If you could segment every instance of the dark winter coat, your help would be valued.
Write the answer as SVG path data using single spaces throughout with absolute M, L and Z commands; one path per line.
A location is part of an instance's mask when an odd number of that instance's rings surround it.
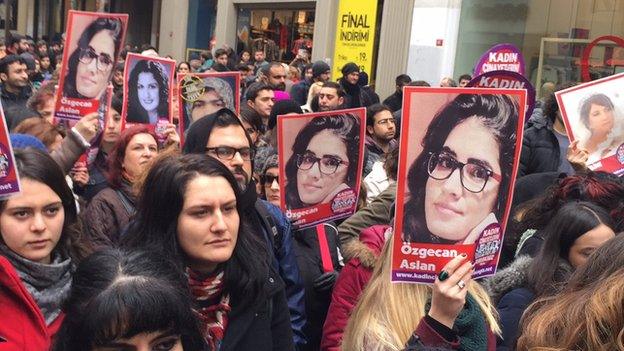
M 531 120 L 527 129 L 525 129 L 522 144 L 522 149 L 520 157 L 520 164 L 517 176 L 518 178 L 528 174 L 548 172 L 556 172 L 560 164 L 560 152 L 559 143 L 552 129 L 552 123 L 546 117 L 540 116 Z
M 385 243 L 385 234 L 389 226 L 377 225 L 363 230 L 358 240 L 352 240 L 345 244 L 342 249 L 343 254 L 352 257 L 342 270 L 337 280 L 332 294 L 331 303 L 323 329 L 323 336 L 321 342 L 321 350 L 334 351 L 340 350 L 343 334 L 352 311 L 355 307 L 362 292 L 371 278 L 373 268 Z
M 348 108 L 367 107 L 380 102 L 379 96 L 369 87 L 367 86 L 360 87 L 359 85 L 352 85 L 347 82 L 344 78 L 340 78 L 338 82 L 343 88 L 346 92 L 345 101 L 343 105 L 344 108 Z
M 288 307 L 283 282 L 278 275 L 271 270 L 264 289 L 264 294 L 260 299 L 261 303 L 254 303 L 255 296 L 232 296 L 231 303 L 232 310 L 228 315 L 228 324 L 220 350 L 225 351 L 233 350 L 242 351 L 288 351 L 295 350 Z
M 403 96 L 402 91 L 395 91 L 393 94 L 386 98 L 383 102 L 383 104 L 390 108 L 392 112 L 395 112 L 401 109 L 402 107 Z
M 323 327 L 331 300 L 333 284 L 325 284 L 321 287 L 315 286 L 318 279 L 325 273 L 323 268 L 317 226 L 305 229 L 294 232 L 294 246 L 301 277 L 305 288 L 305 310 L 307 322 L 304 330 L 307 340 L 307 344 L 300 350 L 319 350 Z M 338 272 L 341 268 L 338 253 L 338 247 L 337 230 L 332 224 L 324 224 L 326 240 L 334 271 Z
M 312 83 L 309 79 L 303 79 L 291 87 L 290 93 L 291 99 L 301 106 L 307 104 L 307 98 L 310 87 Z

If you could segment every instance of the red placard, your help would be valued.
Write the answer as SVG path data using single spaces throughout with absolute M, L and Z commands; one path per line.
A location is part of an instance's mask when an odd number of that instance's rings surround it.
M 86 12 L 69 10 L 66 44 L 64 51 L 59 86 L 57 93 L 55 112 L 55 119 L 75 121 L 90 113 L 101 111 L 100 106 L 101 101 L 105 102 L 105 93 L 113 74 L 113 69 L 124 42 L 128 18 L 128 14 L 117 14 Z
M 356 211 L 363 165 L 366 112 L 364 108 L 295 115 L 278 116 L 277 122 L 279 166 L 280 178 L 286 181 L 280 181 L 281 207 L 296 228 L 305 228 L 328 221 L 348 217 Z
M 15 165 L 15 159 L 12 146 L 10 141 L 9 134 L 2 106 L 0 105 L 0 199 L 4 199 L 20 192 L 20 183 L 17 169 Z
M 521 148 L 526 90 L 473 88 L 404 87 L 404 117 L 402 121 L 393 246 L 392 281 L 431 284 L 443 266 L 455 256 L 465 252 L 475 264 L 475 278 L 493 275 L 496 271 L 506 223 L 509 215 Z
M 619 176 L 624 175 L 624 97 L 622 93 L 624 89 L 624 73 L 622 73 L 572 87 L 555 93 L 570 143 L 579 140 L 578 147 L 587 150 L 589 156 L 586 164 L 589 169 L 596 171 L 603 171 L 613 173 Z

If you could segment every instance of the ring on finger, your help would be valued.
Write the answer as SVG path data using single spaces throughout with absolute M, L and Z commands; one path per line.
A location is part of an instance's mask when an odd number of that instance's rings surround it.
M 463 280 L 459 280 L 456 285 L 461 289 L 464 289 L 466 285 L 464 281 Z

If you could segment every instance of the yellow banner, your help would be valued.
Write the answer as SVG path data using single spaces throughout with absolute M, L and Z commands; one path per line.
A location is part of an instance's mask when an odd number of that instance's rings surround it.
M 337 18 L 336 35 L 332 75 L 334 80 L 339 79 L 342 75 L 341 70 L 344 65 L 349 62 L 354 62 L 364 71 L 371 76 L 376 21 L 377 5 L 378 0 L 339 0 L 339 10 Z

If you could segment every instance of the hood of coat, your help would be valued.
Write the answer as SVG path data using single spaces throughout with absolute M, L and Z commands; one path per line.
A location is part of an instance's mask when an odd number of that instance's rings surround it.
M 358 240 L 352 240 L 343 245 L 342 249 L 347 257 L 357 258 L 364 267 L 372 269 L 374 266 L 390 233 L 392 227 L 385 225 L 377 225 L 368 228 L 362 231 Z

